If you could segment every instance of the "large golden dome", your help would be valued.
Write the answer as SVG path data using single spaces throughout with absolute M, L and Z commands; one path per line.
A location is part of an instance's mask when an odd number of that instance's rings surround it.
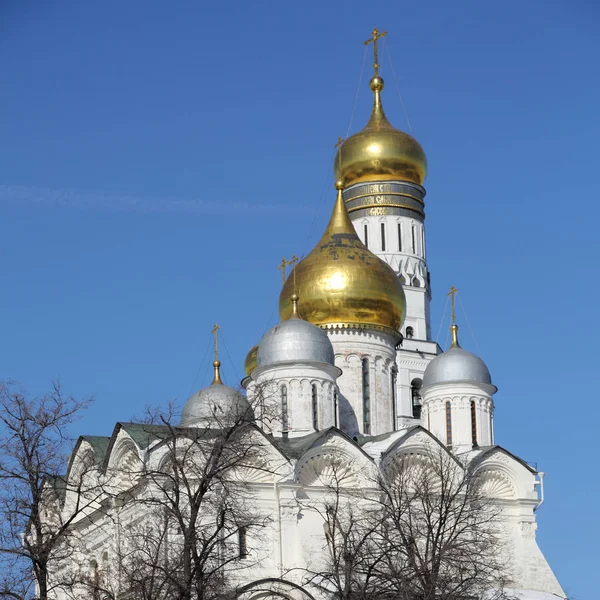
M 422 185 L 427 173 L 427 161 L 425 153 L 419 143 L 410 135 L 394 128 L 387 119 L 383 110 L 380 94 L 384 86 L 383 79 L 377 75 L 371 79 L 370 86 L 374 93 L 374 103 L 371 117 L 365 128 L 349 138 L 341 146 L 334 161 L 335 178 L 343 180 L 345 187 L 361 181 L 404 180 Z
M 301 317 L 313 324 L 325 327 L 342 326 L 367 326 L 398 330 L 404 321 L 406 308 L 404 291 L 393 269 L 366 248 L 357 236 L 347 211 L 342 195 L 342 184 L 338 182 L 337 198 L 330 221 L 321 239 L 312 251 L 297 264 L 285 283 L 280 295 L 279 308 L 281 320 L 288 319 L 292 313 L 291 297 L 295 292 L 300 296 L 299 312 Z

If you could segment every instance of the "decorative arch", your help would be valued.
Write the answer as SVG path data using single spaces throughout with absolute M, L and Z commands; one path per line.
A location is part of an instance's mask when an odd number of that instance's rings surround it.
M 281 579 L 269 578 L 256 581 L 241 587 L 237 593 L 238 600 L 315 600 L 314 596 L 308 592 L 305 588 L 295 583 Z
M 514 480 L 507 473 L 497 469 L 482 469 L 477 473 L 478 479 L 478 488 L 480 493 L 487 498 L 492 499 L 511 499 L 516 497 L 516 488 Z
M 367 482 L 370 472 L 374 469 L 373 460 L 343 434 L 334 430 L 329 430 L 318 440 L 301 456 L 296 465 L 295 480 L 299 483 L 306 486 L 327 486 L 336 483 L 344 487 L 355 487 Z

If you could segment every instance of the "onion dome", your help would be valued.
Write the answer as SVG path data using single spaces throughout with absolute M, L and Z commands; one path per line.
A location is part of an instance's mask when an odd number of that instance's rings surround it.
M 335 178 L 343 180 L 345 187 L 361 181 L 403 180 L 422 185 L 427 175 L 427 158 L 421 146 L 412 136 L 393 127 L 387 119 L 382 106 L 381 93 L 384 87 L 384 80 L 377 74 L 370 80 L 370 87 L 374 94 L 374 103 L 371 116 L 365 128 L 349 138 L 339 148 L 334 164 Z
M 292 313 L 288 319 L 280 323 L 268 331 L 263 337 L 258 347 L 257 366 L 260 367 L 283 363 L 309 362 L 314 363 L 325 363 L 333 365 L 335 360 L 333 348 L 328 336 L 322 329 L 300 318 L 298 314 L 298 295 L 293 294 L 291 298 Z
M 252 372 L 257 366 L 257 359 L 258 345 L 256 345 L 251 348 L 246 357 L 244 364 L 244 369 L 246 376 L 250 376 Z
M 451 324 L 452 336 L 452 345 L 447 351 L 436 357 L 427 365 L 423 377 L 423 388 L 433 385 L 451 383 L 474 383 L 492 385 L 491 375 L 484 361 L 475 355 L 461 348 L 458 342 L 458 328 L 457 324 Z
M 405 319 L 406 303 L 404 292 L 394 270 L 365 247 L 357 235 L 350 219 L 342 195 L 342 184 L 339 180 L 336 184 L 338 193 L 331 219 L 321 239 L 310 253 L 296 265 L 285 283 L 280 296 L 279 305 L 280 317 L 284 321 L 292 315 L 291 295 L 296 292 L 303 299 L 300 312 L 303 319 L 321 327 L 350 326 L 382 328 L 397 331 Z
M 248 400 L 236 390 L 223 384 L 220 375 L 220 362 L 216 359 L 213 364 L 214 368 L 214 378 L 211 385 L 193 394 L 187 401 L 183 409 L 180 423 L 181 427 L 211 427 L 220 428 L 230 426 L 243 420 L 253 420 L 253 414 Z

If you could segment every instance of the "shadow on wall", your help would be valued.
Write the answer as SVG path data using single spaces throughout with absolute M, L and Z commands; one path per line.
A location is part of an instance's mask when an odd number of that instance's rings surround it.
M 358 435 L 359 431 L 357 418 L 353 408 L 345 396 L 339 393 L 338 400 L 338 404 L 340 428 L 343 432 L 350 436 Z

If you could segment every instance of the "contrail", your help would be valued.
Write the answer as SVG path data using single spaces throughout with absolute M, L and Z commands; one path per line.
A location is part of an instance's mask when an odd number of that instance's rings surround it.
M 112 195 L 101 192 L 85 192 L 73 189 L 54 189 L 8 185 L 0 185 L 0 203 L 24 206 L 35 206 L 65 209 L 90 209 L 114 212 L 126 212 L 170 214 L 178 214 L 196 216 L 218 215 L 223 216 L 283 215 L 297 214 L 303 207 L 296 205 L 292 206 L 216 200 L 207 201 L 199 199 L 138 197 L 129 195 Z

